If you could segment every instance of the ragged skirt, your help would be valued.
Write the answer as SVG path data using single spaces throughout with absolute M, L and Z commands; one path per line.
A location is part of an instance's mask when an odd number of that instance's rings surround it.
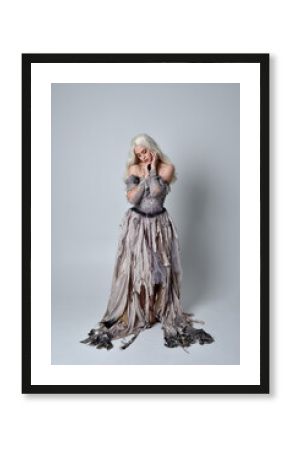
M 202 329 L 193 328 L 193 322 L 204 323 L 192 319 L 193 314 L 183 312 L 181 302 L 181 290 L 182 270 L 179 240 L 175 224 L 166 209 L 160 214 L 153 217 L 144 216 L 130 208 L 126 212 L 120 224 L 120 231 L 110 293 L 106 311 L 102 319 L 95 328 L 91 329 L 87 338 L 80 342 L 103 348 L 112 349 L 112 340 L 128 337 L 129 341 L 123 341 L 120 348 L 125 349 L 133 342 L 141 331 L 152 326 L 157 322 L 160 322 L 164 335 L 164 342 L 167 347 L 187 347 L 197 341 L 201 344 L 214 342 L 213 338 Z

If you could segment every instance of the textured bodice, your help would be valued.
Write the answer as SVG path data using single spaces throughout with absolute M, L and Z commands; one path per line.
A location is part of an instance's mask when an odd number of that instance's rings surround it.
M 131 175 L 125 180 L 127 192 L 137 186 L 136 194 L 131 198 L 130 202 L 137 208 L 145 213 L 155 213 L 161 211 L 167 194 L 170 192 L 170 185 L 158 175 L 152 171 L 148 177 L 140 177 L 133 175 Z

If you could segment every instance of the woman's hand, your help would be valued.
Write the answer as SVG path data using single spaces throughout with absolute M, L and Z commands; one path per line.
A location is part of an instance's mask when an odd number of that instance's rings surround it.
M 158 155 L 154 152 L 151 151 L 151 153 L 150 151 L 152 159 L 151 162 L 151 168 L 156 170 L 157 165 Z

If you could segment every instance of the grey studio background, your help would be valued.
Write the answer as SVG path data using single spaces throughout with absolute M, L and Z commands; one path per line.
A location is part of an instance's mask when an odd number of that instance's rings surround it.
M 239 84 L 52 84 L 52 299 L 52 364 L 240 364 L 239 269 L 239 222 L 239 189 L 240 95 Z M 101 350 L 79 343 L 101 318 L 107 305 L 116 253 L 121 219 L 130 205 L 126 199 L 123 177 L 131 138 L 141 131 L 150 134 L 175 165 L 178 177 L 164 203 L 178 230 L 183 268 L 182 297 L 183 310 L 194 313 L 194 318 L 205 321 L 205 325 L 195 324 L 212 334 L 215 339 L 213 344 L 201 346 L 197 343 L 186 350 L 165 348 L 160 324 L 144 331 L 127 350 L 119 350 L 120 341 L 113 341 L 114 347 L 111 351 Z

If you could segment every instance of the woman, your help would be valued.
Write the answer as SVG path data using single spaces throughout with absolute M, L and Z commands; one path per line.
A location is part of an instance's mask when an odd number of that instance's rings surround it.
M 127 199 L 134 206 L 128 209 L 120 225 L 121 229 L 109 300 L 105 314 L 99 324 L 88 333 L 88 337 L 81 342 L 101 348 L 113 348 L 111 340 L 132 336 L 128 342 L 124 342 L 120 348 L 125 349 L 133 342 L 141 331 L 152 326 L 156 322 L 160 322 L 164 333 L 165 345 L 169 347 L 187 347 L 198 341 L 201 344 L 214 342 L 213 338 L 202 329 L 193 328 L 193 322 L 201 322 L 192 319 L 190 314 L 183 312 L 181 307 L 180 292 L 182 273 L 179 243 L 176 228 L 167 211 L 163 206 L 166 196 L 170 191 L 170 184 L 176 180 L 175 169 L 173 165 L 154 140 L 146 134 L 139 134 L 132 139 L 130 153 L 124 180 L 126 185 Z

